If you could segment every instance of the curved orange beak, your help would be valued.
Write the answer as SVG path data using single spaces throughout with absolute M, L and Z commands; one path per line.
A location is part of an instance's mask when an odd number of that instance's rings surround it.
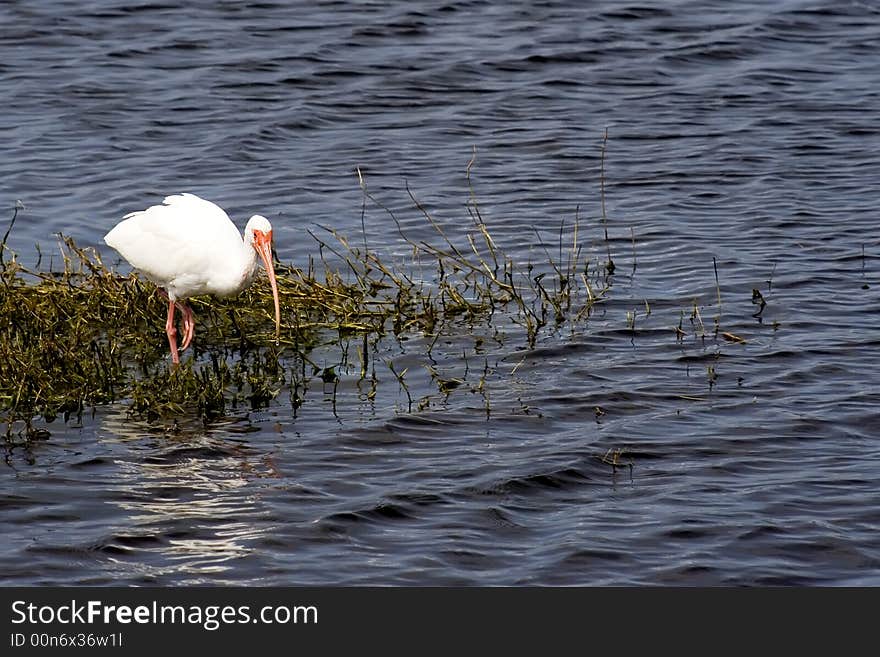
M 274 300 L 276 331 L 276 344 L 278 343 L 280 335 L 280 305 L 276 278 L 272 258 L 272 231 L 265 232 L 258 230 L 254 230 L 254 238 L 253 247 L 260 256 L 269 278 Z

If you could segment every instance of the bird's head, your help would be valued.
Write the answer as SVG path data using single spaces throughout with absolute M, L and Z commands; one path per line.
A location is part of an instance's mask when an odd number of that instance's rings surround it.
M 253 215 L 247 223 L 245 229 L 245 240 L 256 249 L 261 245 L 265 243 L 271 248 L 272 242 L 272 227 L 268 219 L 260 215 Z
M 246 225 L 244 238 L 246 242 L 252 246 L 261 259 L 269 277 L 271 287 L 273 292 L 276 326 L 276 342 L 280 334 L 280 307 L 277 283 L 274 270 L 272 255 L 272 245 L 273 237 L 271 224 L 266 218 L 260 215 L 253 215 Z

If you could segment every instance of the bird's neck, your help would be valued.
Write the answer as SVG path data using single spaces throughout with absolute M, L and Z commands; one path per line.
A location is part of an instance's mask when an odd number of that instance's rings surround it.
M 229 255 L 230 260 L 222 270 L 215 273 L 212 284 L 214 293 L 220 296 L 229 296 L 234 295 L 250 285 L 256 272 L 256 252 L 250 244 L 242 242 L 241 247 Z
M 257 253 L 252 244 L 248 243 L 246 239 L 242 243 L 240 266 L 243 276 L 242 289 L 248 286 L 255 276 L 257 268 Z

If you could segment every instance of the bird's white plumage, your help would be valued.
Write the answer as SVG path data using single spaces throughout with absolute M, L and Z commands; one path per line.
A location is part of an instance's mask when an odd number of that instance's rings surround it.
M 164 290 L 169 303 L 165 327 L 173 363 L 179 364 L 175 310 L 179 309 L 183 315 L 183 338 L 181 350 L 185 350 L 194 338 L 195 323 L 192 311 L 185 301 L 186 297 L 203 294 L 224 296 L 236 293 L 249 284 L 255 272 L 258 254 L 266 269 L 272 291 L 275 311 L 276 345 L 279 339 L 281 318 L 279 297 L 272 259 L 272 227 L 265 217 L 253 215 L 246 226 L 243 238 L 224 211 L 217 205 L 191 194 L 167 196 L 160 205 L 126 215 L 104 238 L 106 243 L 115 249 L 133 266 Z
M 256 254 L 252 246 L 252 227 L 244 239 L 224 210 L 213 203 L 191 194 L 179 194 L 166 197 L 161 205 L 154 205 L 146 210 L 130 213 L 105 236 L 104 241 L 119 252 L 128 262 L 156 284 L 166 289 L 171 299 L 181 299 L 202 294 L 229 295 L 237 292 L 249 282 L 255 272 Z M 260 217 L 267 227 L 271 230 L 268 221 Z

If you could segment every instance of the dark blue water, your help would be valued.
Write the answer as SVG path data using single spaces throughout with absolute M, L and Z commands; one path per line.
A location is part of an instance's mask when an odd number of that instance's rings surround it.
M 543 332 L 532 348 L 509 317 L 381 342 L 376 349 L 377 394 L 345 366 L 338 387 L 314 381 L 297 409 L 286 388 L 266 410 L 238 410 L 208 426 L 193 416 L 151 424 L 129 418 L 125 399 L 66 423 L 56 419 L 46 440 L 8 442 L 0 472 L 0 582 L 7 584 L 880 584 L 880 359 L 877 209 L 880 169 L 880 9 L 874 2 L 567 2 L 259 3 L 5 2 L 0 9 L 0 207 L 24 203 L 9 244 L 26 263 L 58 252 L 53 234 L 60 231 L 115 258 L 100 238 L 123 215 L 183 190 L 221 204 L 240 225 L 253 212 L 272 219 L 279 257 L 303 267 L 317 249 L 307 230 L 323 224 L 360 240 L 362 197 L 355 168 L 414 240 L 436 236 L 405 191 L 408 185 L 455 241 L 468 230 L 466 166 L 477 148 L 471 180 L 498 245 L 519 263 L 546 261 L 533 226 L 555 251 L 560 224 L 580 217 L 585 252 L 600 262 L 607 253 L 600 223 L 600 152 L 607 127 L 606 198 L 611 249 L 618 267 L 606 301 L 586 321 Z M 365 217 L 369 247 L 400 263 L 408 251 L 387 213 L 370 204 Z M 321 366 L 340 361 L 338 346 L 311 354 Z M 465 382 L 451 391 L 440 390 L 430 371 Z M 768 300 L 764 314 L 754 318 L 753 287 Z M 602 460 L 609 450 L 625 450 L 617 470 Z M 408 391 L 400 387 L 387 364 L 407 373 Z M 718 326 L 748 342 L 728 342 L 714 332 Z M 722 303 L 718 306 L 713 259 L 717 263 Z

